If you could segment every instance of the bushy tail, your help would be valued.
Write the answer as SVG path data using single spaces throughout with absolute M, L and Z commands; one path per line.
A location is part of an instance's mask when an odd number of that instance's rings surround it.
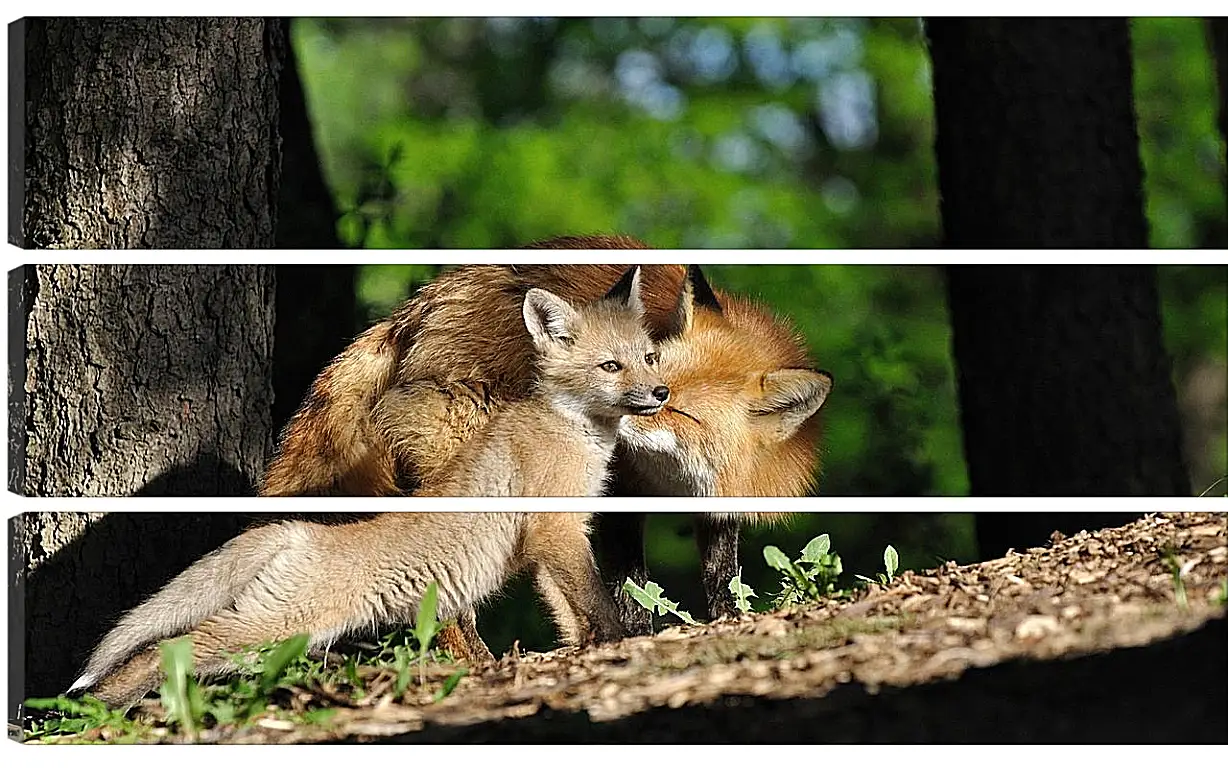
M 149 599 L 125 614 L 94 650 L 81 675 L 70 688 L 70 692 L 90 689 L 133 655 L 154 643 L 190 631 L 206 618 L 233 604 L 237 596 L 280 550 L 288 532 L 287 523 L 276 523 L 247 531 L 196 562 Z
M 400 357 L 395 333 L 398 319 L 394 317 L 377 324 L 362 334 L 317 376 L 308 395 L 281 435 L 277 455 L 266 470 L 258 493 L 265 496 L 324 495 L 397 495 L 396 471 L 391 454 L 373 426 L 370 415 L 374 404 L 390 385 L 395 375 Z

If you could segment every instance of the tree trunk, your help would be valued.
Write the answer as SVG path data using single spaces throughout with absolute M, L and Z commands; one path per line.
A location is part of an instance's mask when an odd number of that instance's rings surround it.
M 1070 495 L 1189 495 L 1189 481 L 1182 459 L 1178 413 L 1169 360 L 1163 348 L 1154 267 L 993 267 L 948 267 L 948 285 L 965 452 L 973 495 L 1001 496 Z M 996 557 L 1012 546 L 1018 549 L 1043 544 L 1053 529 L 1068 533 L 1126 522 L 1128 518 L 1070 515 L 1037 519 L 1030 515 L 982 514 L 976 519 L 981 557 Z
M 949 268 L 948 292 L 971 492 L 978 495 L 1060 495 L 1187 494 L 1190 488 L 1182 462 L 1175 394 L 1162 341 L 1154 269 L 1011 267 Z M 925 22 L 932 55 L 941 207 L 945 241 L 951 247 L 1147 247 L 1147 235 L 1133 98 L 1129 31 L 1126 19 L 932 19 Z M 1122 517 L 984 514 L 976 519 L 982 558 L 1043 543 L 1054 528 L 1067 533 L 1123 522 Z
M 24 514 L 9 519 L 10 565 L 9 598 L 9 718 L 19 718 L 24 698 L 59 695 L 68 687 L 101 636 L 110 629 L 116 618 L 169 581 L 201 555 L 238 533 L 251 516 L 226 513 L 208 514 L 117 514 L 45 512 Z
M 276 237 L 278 248 L 342 248 L 336 229 L 338 216 L 330 191 L 325 181 L 313 134 L 305 96 L 289 31 L 290 20 L 281 20 L 281 35 L 287 40 L 285 65 L 280 80 L 279 94 L 280 108 L 280 131 L 283 159 Z
M 12 211 L 9 237 L 22 246 L 52 248 L 272 248 L 281 168 L 278 92 L 284 45 L 284 22 L 247 18 L 25 19 L 10 26 L 12 123 L 25 128 L 10 133 Z M 10 273 L 10 490 L 31 495 L 249 495 L 271 448 L 274 268 L 261 266 L 24 266 Z M 24 696 L 61 693 L 110 622 L 201 555 L 237 533 L 250 516 L 231 514 L 155 515 L 44 513 L 10 519 L 10 715 Z
M 1129 30 L 1126 19 L 947 19 L 926 19 L 932 57 L 941 212 L 946 242 L 950 247 L 1062 247 L 1141 248 L 1147 246 L 1137 131 L 1134 114 Z
M 1208 20 L 1207 25 L 1211 42 L 1211 47 L 1216 74 L 1218 99 L 1218 123 L 1224 145 L 1226 167 L 1228 167 L 1228 17 L 1217 17 Z M 1228 174 L 1225 178 L 1225 194 L 1228 199 Z M 1228 217 L 1228 209 L 1225 216 Z
M 21 230 L 9 233 L 18 246 L 40 248 L 265 248 L 273 246 L 280 168 L 278 91 L 285 33 L 280 21 L 254 18 L 33 18 L 15 22 L 9 38 L 23 47 L 10 58 L 19 58 L 24 80 L 11 78 L 10 89 L 20 89 L 11 120 L 25 126 L 24 151 L 10 172 L 21 175 L 21 197 L 10 200 L 23 210 Z
M 231 495 L 251 493 L 273 444 L 270 420 L 274 280 L 271 266 L 40 265 L 23 267 L 10 273 L 10 324 L 10 363 L 10 489 L 28 495 Z
M 349 265 L 309 266 L 288 265 L 276 267 L 277 307 L 273 369 L 273 434 L 279 434 L 307 394 L 313 381 L 331 359 L 348 345 L 356 332 L 356 267 Z
M 348 265 L 313 266 L 289 265 L 277 267 L 277 314 L 275 337 L 273 425 L 275 433 L 282 429 L 304 397 L 318 372 L 349 342 L 356 331 L 355 267 Z M 280 83 L 280 130 L 283 156 L 282 181 L 279 198 L 276 240 L 278 248 L 342 248 L 336 232 L 337 213 L 321 168 L 294 49 L 289 33 L 290 20 L 282 20 L 284 36 L 287 40 L 286 61 Z

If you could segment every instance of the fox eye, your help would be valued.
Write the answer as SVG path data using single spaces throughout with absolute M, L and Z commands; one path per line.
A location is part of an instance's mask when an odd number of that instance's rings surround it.
M 620 371 L 623 366 L 616 361 L 611 360 L 598 365 L 602 370 L 609 373 L 614 373 Z
M 649 352 L 644 355 L 644 360 L 647 365 L 652 366 L 656 365 L 658 361 L 658 356 L 656 352 Z

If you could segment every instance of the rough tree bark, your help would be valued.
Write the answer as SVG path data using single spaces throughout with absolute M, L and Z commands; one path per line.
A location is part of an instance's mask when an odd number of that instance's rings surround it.
M 274 281 L 271 266 L 40 265 L 23 267 L 10 273 L 10 294 L 19 293 L 22 301 L 10 304 L 10 323 L 25 331 L 9 338 L 22 346 L 10 350 L 10 489 L 26 495 L 230 495 L 250 493 L 271 447 L 271 367 Z
M 973 495 L 1187 495 L 1171 364 L 1163 347 L 1154 268 L 1018 267 L 949 267 L 948 290 L 965 446 Z M 1133 95 L 1129 32 L 1125 19 L 927 19 L 933 67 L 941 208 L 946 244 L 953 247 L 1141 248 L 1147 245 Z M 1118 515 L 978 515 L 978 540 L 983 558 L 1044 542 L 1054 528 L 1067 533 L 1121 521 Z
M 10 239 L 26 248 L 257 248 L 273 246 L 280 167 L 278 128 L 278 86 L 284 46 L 284 27 L 279 21 L 254 18 L 33 18 L 14 22 L 9 43 L 18 43 L 24 79 L 10 78 L 11 102 L 20 108 L 10 119 L 26 127 L 20 161 L 9 172 L 22 174 L 21 197 L 10 201 L 23 211 L 20 231 L 10 231 Z
M 10 489 L 30 495 L 230 495 L 251 493 L 272 445 L 270 424 L 273 268 L 260 266 L 26 266 L 10 273 Z M 17 715 L 23 697 L 61 693 L 109 623 L 195 559 L 239 531 L 247 517 L 231 514 L 161 515 L 43 513 L 10 520 L 10 717 Z

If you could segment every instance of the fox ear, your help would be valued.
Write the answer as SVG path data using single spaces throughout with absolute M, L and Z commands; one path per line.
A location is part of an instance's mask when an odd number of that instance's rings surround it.
M 605 295 L 604 299 L 617 301 L 621 303 L 627 308 L 640 315 L 644 312 L 640 291 L 641 285 L 641 270 L 638 265 L 629 269 L 621 276 L 619 280 Z
M 695 265 L 687 265 L 687 281 L 692 284 L 695 304 L 713 311 L 719 314 L 723 314 L 722 308 L 714 292 L 699 266 Z
M 761 380 L 762 394 L 751 408 L 753 415 L 762 419 L 770 419 L 778 440 L 783 441 L 789 438 L 823 405 L 833 385 L 833 377 L 825 371 L 806 369 L 781 369 L 764 375 Z
M 526 294 L 522 310 L 525 324 L 535 344 L 539 349 L 551 342 L 570 343 L 577 314 L 573 307 L 560 297 L 544 289 L 532 288 Z
M 702 306 L 721 314 L 722 309 L 715 295 L 699 267 L 695 265 L 688 265 L 676 304 L 667 321 L 665 336 L 667 338 L 683 335 L 689 331 L 692 325 L 696 306 Z

